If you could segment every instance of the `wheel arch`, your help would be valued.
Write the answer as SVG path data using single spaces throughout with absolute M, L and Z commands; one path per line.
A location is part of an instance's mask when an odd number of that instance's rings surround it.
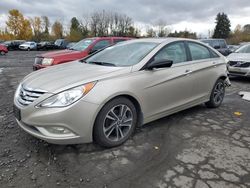
M 143 125 L 143 113 L 141 107 L 141 105 L 138 99 L 134 96 L 130 94 L 126 93 L 122 94 L 123 93 L 119 93 L 119 94 L 112 96 L 106 99 L 102 104 L 95 115 L 93 124 L 92 133 L 92 138 L 94 138 L 94 132 L 94 128 L 98 115 L 105 105 L 109 102 L 117 98 L 122 97 L 129 99 L 135 106 L 137 113 L 138 117 L 138 121 L 137 122 L 136 127 L 139 127 Z
M 219 79 L 221 79 L 225 81 L 227 78 L 227 76 L 225 75 L 221 75 L 216 81 Z
M 227 78 L 227 75 L 223 74 L 219 76 L 218 77 L 215 81 L 211 89 L 210 88 L 210 93 L 211 93 L 214 86 L 219 79 L 222 79 L 224 82 Z

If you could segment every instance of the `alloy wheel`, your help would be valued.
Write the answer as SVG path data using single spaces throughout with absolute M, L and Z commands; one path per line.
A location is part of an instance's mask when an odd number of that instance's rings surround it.
M 224 83 L 220 82 L 219 81 L 215 87 L 213 95 L 215 105 L 216 104 L 220 104 L 223 100 L 225 92 L 225 90 Z
M 111 110 L 109 110 L 105 117 L 103 125 L 103 130 L 105 137 L 109 140 L 113 142 L 117 142 L 121 140 L 125 137 L 126 137 L 130 130 L 132 126 L 133 122 L 133 114 L 131 110 L 127 105 L 123 104 L 113 107 Z

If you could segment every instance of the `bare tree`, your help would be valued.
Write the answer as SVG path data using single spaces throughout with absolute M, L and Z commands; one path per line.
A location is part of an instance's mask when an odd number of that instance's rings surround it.
M 167 37 L 170 32 L 169 31 L 167 28 L 167 26 L 166 21 L 162 20 L 158 20 L 155 25 L 156 27 L 156 32 L 158 37 Z
M 115 36 L 126 36 L 130 34 L 131 34 L 131 28 L 133 24 L 132 18 L 131 18 L 124 14 L 121 14 L 113 12 L 109 12 L 102 10 L 104 11 L 94 12 L 92 13 L 89 18 L 89 26 L 88 26 L 93 36 L 106 36 L 110 35 Z
M 49 18 L 47 16 L 43 16 L 41 17 L 42 19 L 42 23 L 43 31 L 45 34 L 49 34 L 49 30 L 50 24 Z
M 83 36 L 85 37 L 89 36 L 91 31 L 90 30 L 90 22 L 91 22 L 90 20 L 90 16 L 88 14 L 84 14 L 86 15 L 83 15 L 83 19 L 80 21 L 80 25 L 82 33 Z

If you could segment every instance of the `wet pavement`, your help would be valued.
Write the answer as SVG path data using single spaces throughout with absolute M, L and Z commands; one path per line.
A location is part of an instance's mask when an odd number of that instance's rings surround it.
M 112 187 L 117 188 L 136 187 L 149 188 L 153 187 L 216 188 L 246 188 L 250 186 L 250 102 L 242 99 L 238 94 L 240 90 L 250 92 L 250 79 L 238 78 L 232 78 L 232 87 L 227 89 L 227 93 L 223 105 L 217 109 L 209 109 L 202 105 L 178 113 L 148 124 L 137 130 L 133 137 L 122 146 L 111 149 L 105 149 L 93 144 L 88 144 L 65 146 L 52 145 L 32 137 L 19 128 L 13 117 L 12 108 L 14 91 L 19 81 L 26 75 L 32 71 L 32 65 L 35 55 L 43 52 L 11 52 L 5 56 L 0 56 L 0 165 L 0 187 L 17 187 L 21 188 L 36 187 L 67 187 L 71 188 L 86 187 Z

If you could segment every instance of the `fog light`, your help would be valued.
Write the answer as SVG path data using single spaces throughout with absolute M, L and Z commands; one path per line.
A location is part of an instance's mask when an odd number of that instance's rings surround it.
M 67 129 L 62 127 L 50 127 L 52 128 L 47 128 L 47 129 L 50 133 L 57 134 L 68 134 L 72 132 Z
M 47 128 L 41 127 L 37 127 L 38 130 L 44 135 L 50 137 L 69 137 L 76 136 L 73 132 L 66 128 L 62 127 L 45 127 Z

